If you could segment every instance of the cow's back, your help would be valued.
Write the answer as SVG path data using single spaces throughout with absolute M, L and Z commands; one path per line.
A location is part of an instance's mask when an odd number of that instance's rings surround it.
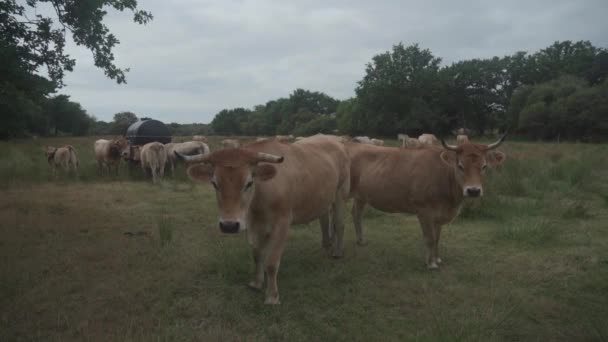
M 285 144 L 272 140 L 263 141 L 247 145 L 245 148 L 255 151 L 269 153 L 284 156 L 284 161 L 280 164 L 273 164 L 277 170 L 276 176 L 270 180 L 259 184 L 256 191 L 255 210 L 268 212 L 272 214 L 278 211 L 283 212 L 291 212 L 293 223 L 307 223 L 326 213 L 328 209 L 335 200 L 337 195 L 347 197 L 349 184 L 349 159 L 345 148 L 338 137 L 318 135 L 303 139 L 293 144 Z M 342 193 L 337 193 L 339 188 Z
M 432 147 L 421 149 L 400 149 L 388 147 L 354 144 L 348 144 L 348 149 L 351 160 L 351 196 L 363 200 L 375 208 L 387 212 L 405 212 L 416 213 L 427 208 L 437 208 L 450 206 L 454 184 L 453 174 L 440 158 L 441 149 Z M 445 195 L 450 192 L 450 196 Z

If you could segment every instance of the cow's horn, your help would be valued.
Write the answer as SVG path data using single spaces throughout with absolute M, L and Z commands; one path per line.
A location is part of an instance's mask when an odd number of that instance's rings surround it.
M 203 162 L 207 161 L 207 159 L 209 155 L 202 154 L 194 155 L 191 156 L 182 154 L 177 151 L 174 151 L 174 154 L 179 158 L 180 158 L 185 161 L 190 163 Z
M 450 145 L 446 143 L 443 137 L 441 137 L 441 142 L 444 147 L 448 150 L 457 151 L 459 150 L 458 146 L 454 145 Z
M 487 149 L 489 150 L 494 149 L 500 146 L 504 141 L 507 135 L 507 133 L 504 133 L 499 139 L 499 140 L 494 143 L 487 145 Z
M 258 152 L 257 155 L 257 161 L 260 162 L 280 163 L 283 162 L 284 158 L 283 156 L 279 156 L 271 154 L 264 153 L 262 152 Z

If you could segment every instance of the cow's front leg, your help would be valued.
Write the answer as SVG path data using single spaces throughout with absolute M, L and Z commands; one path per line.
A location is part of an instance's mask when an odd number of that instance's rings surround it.
M 277 280 L 277 276 L 280 264 L 282 253 L 283 253 L 287 237 L 287 233 L 289 226 L 289 220 L 283 219 L 273 225 L 268 244 L 268 250 L 265 264 L 266 268 L 267 282 L 265 304 L 280 304 Z
M 422 230 L 424 241 L 427 248 L 426 264 L 428 269 L 438 269 L 439 267 L 437 263 L 436 252 L 437 251 L 436 246 L 434 226 L 433 222 L 429 219 L 424 217 L 418 216 L 418 217 Z
M 329 213 L 322 215 L 319 219 L 320 226 L 322 235 L 322 247 L 329 256 L 330 250 L 331 252 L 332 241 L 330 229 L 330 222 Z
M 248 284 L 249 287 L 256 290 L 261 290 L 264 283 L 264 263 L 268 237 L 263 225 L 257 227 L 251 226 L 247 231 L 247 238 L 252 250 L 252 255 L 255 268 L 254 278 Z

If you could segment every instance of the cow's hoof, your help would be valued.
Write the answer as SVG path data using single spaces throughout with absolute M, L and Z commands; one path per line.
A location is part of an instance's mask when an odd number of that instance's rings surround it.
M 439 265 L 438 267 L 437 263 L 433 262 L 434 263 L 427 264 L 427 269 L 431 270 L 435 270 L 439 269 Z
M 357 245 L 362 246 L 366 246 L 368 245 L 368 241 L 364 240 L 359 240 L 361 241 L 357 241 Z
M 250 281 L 248 284 L 248 286 L 250 289 L 258 291 L 262 289 L 262 284 L 255 281 Z
M 335 251 L 331 254 L 332 258 L 337 259 L 343 258 L 344 255 L 343 251 Z
M 280 301 L 278 296 L 274 297 L 267 297 L 265 300 L 264 304 L 272 305 L 276 305 L 280 304 Z

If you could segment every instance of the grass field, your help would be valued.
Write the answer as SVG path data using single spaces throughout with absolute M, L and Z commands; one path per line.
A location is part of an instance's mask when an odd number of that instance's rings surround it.
M 0 143 L 0 341 L 171 341 L 212 340 L 367 341 L 608 341 L 608 145 L 507 143 L 500 149 L 508 154 L 504 165 L 487 176 L 484 198 L 467 202 L 459 218 L 444 230 L 440 247 L 444 263 L 439 271 L 428 271 L 423 263 L 425 251 L 418 223 L 412 215 L 385 214 L 368 208 L 363 219 L 369 246 L 357 247 L 351 218 L 347 219 L 344 259 L 328 259 L 322 251 L 318 223 L 293 227 L 278 275 L 282 305 L 265 307 L 262 294 L 246 289 L 253 267 L 245 235 L 222 235 L 216 227 L 217 209 L 211 187 L 190 183 L 181 167 L 175 180 L 170 177 L 156 187 L 137 170 L 121 170 L 119 177 L 98 177 L 92 153 L 93 138 L 57 138 Z M 76 147 L 81 163 L 80 179 L 64 176 L 52 181 L 41 147 L 45 144 L 59 145 L 69 143 Z M 211 142 L 214 149 L 219 138 Z

